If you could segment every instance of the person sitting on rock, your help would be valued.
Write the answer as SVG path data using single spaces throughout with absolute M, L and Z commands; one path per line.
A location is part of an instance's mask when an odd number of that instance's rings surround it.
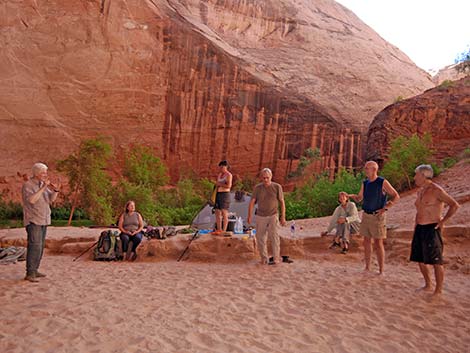
M 142 217 L 140 213 L 136 212 L 135 201 L 129 200 L 125 206 L 125 211 L 120 215 L 118 225 L 120 232 L 121 232 L 120 237 L 122 244 L 123 251 L 126 255 L 126 260 L 130 261 L 134 261 L 137 257 L 136 250 L 138 246 L 142 240 L 143 236 L 142 229 L 143 231 L 143 221 Z
M 360 226 L 360 220 L 356 206 L 353 202 L 349 201 L 349 195 L 345 192 L 341 191 L 338 195 L 338 199 L 340 204 L 335 210 L 333 214 L 329 225 L 326 231 L 321 234 L 323 236 L 327 234 L 336 228 L 336 234 L 333 242 L 330 248 L 338 247 L 342 246 L 342 253 L 346 254 L 349 249 L 350 234 L 357 234 Z

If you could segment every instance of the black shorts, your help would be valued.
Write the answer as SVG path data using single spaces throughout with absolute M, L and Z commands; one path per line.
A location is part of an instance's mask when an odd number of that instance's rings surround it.
M 229 209 L 230 203 L 230 192 L 217 192 L 216 197 L 214 208 L 214 209 L 227 210 Z
M 440 229 L 435 229 L 436 224 L 416 225 L 411 247 L 411 252 L 410 261 L 433 265 L 435 264 L 443 264 L 443 244 L 440 232 Z

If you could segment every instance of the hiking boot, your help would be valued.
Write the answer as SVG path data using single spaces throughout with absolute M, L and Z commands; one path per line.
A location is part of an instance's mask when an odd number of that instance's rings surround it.
M 39 282 L 39 280 L 33 275 L 25 275 L 27 276 L 23 279 L 30 282 Z
M 42 277 L 46 277 L 46 274 L 42 273 L 38 271 L 35 273 L 35 277 L 38 278 Z
M 343 248 L 341 252 L 343 254 L 347 254 L 348 250 L 347 248 Z

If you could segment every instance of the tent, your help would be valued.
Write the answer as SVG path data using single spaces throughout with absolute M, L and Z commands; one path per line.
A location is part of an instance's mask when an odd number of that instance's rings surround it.
M 235 222 L 235 219 L 232 219 L 233 216 L 238 217 L 242 217 L 244 227 L 254 226 L 254 223 L 250 224 L 247 223 L 248 209 L 249 204 L 251 200 L 251 196 L 249 194 L 238 192 L 230 192 L 229 222 Z M 215 218 L 215 214 L 213 212 L 213 207 L 208 202 L 201 210 L 194 219 L 192 223 L 192 227 L 199 229 L 210 229 L 214 228 L 216 222 Z M 254 220 L 254 212 L 257 206 L 255 206 L 253 211 L 252 218 L 252 223 Z M 229 230 L 231 226 L 229 223 Z

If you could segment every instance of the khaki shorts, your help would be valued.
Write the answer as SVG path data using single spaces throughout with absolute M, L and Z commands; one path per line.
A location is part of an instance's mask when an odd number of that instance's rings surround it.
M 378 239 L 386 239 L 386 220 L 385 213 L 379 214 L 368 214 L 364 212 L 362 216 L 361 227 L 360 225 L 359 234 L 366 237 Z

